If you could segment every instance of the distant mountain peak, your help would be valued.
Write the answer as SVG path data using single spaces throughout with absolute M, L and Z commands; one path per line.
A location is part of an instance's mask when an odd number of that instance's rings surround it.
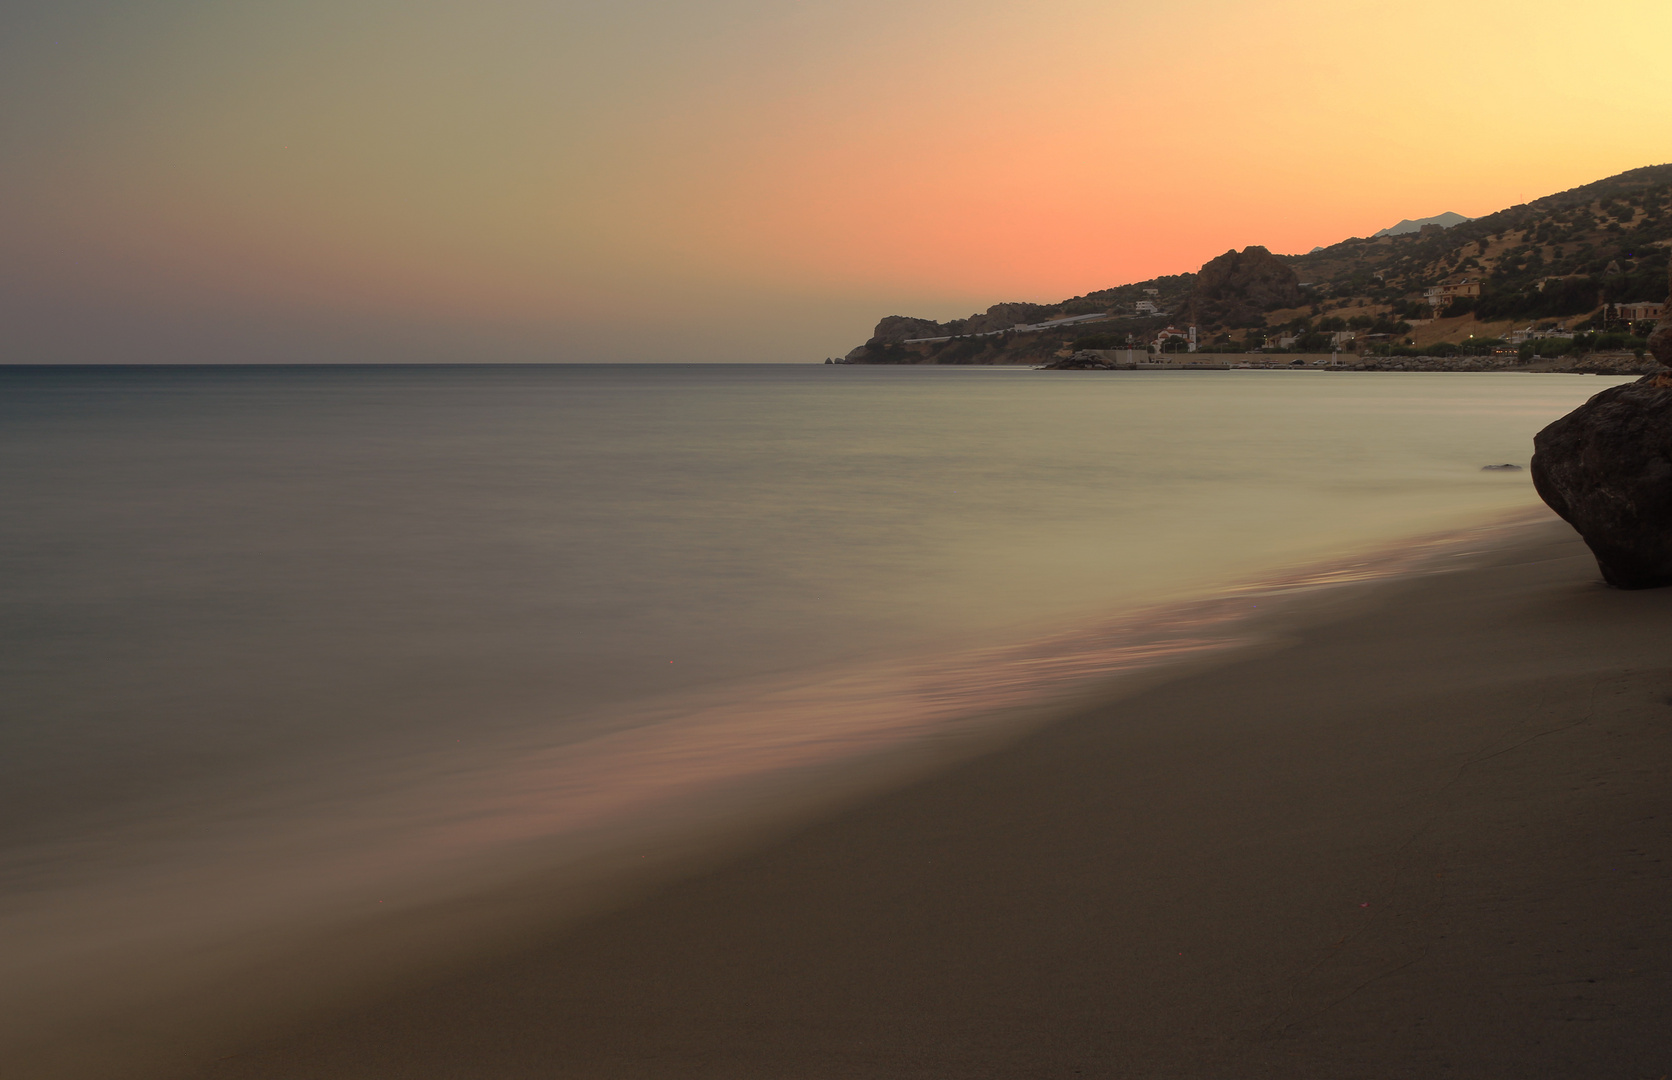
M 1426 225 L 1437 225 L 1443 228 L 1448 228 L 1474 219 L 1452 212 L 1447 212 L 1436 216 L 1420 219 L 1405 219 L 1393 226 L 1376 232 L 1372 238 L 1393 235 L 1399 235 L 1418 232 Z

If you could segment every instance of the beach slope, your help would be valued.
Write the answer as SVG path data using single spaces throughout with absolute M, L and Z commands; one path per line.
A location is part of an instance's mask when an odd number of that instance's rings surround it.
M 1283 644 L 1087 710 L 950 771 L 843 812 L 743 859 L 573 929 L 530 937 L 522 949 L 218 1061 L 203 1075 L 218 1080 L 334 1078 L 703 1078 L 1124 1077 L 1163 1078 L 1662 1077 L 1672 1061 L 1672 590 L 1628 593 L 1605 589 L 1589 554 L 1564 525 L 1536 525 L 1465 569 L 1398 580 Z

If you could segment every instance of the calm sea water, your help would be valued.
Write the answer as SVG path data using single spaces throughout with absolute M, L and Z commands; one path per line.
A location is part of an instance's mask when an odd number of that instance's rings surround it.
M 552 858 L 567 835 L 605 851 L 617 823 L 650 821 L 741 780 L 856 756 L 1111 666 L 1052 667 L 1063 633 L 1134 609 L 1537 503 L 1525 473 L 1481 472 L 1483 464 L 1527 463 L 1532 433 L 1615 380 L 1554 375 L 1222 373 L 1043 373 L 1015 369 L 664 367 L 0 370 L 0 930 L 14 946 L 0 963 L 0 1001 L 23 1028 L 94 1016 L 177 967 L 179 985 L 225 975 L 256 954 L 228 943 L 295 939 L 304 926 L 338 925 Z M 997 685 L 988 674 L 1033 648 Z

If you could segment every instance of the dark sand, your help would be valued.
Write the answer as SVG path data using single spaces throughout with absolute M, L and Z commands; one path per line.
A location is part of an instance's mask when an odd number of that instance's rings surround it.
M 1565 525 L 1539 525 L 1474 569 L 1398 582 L 1288 645 L 1105 704 L 940 775 L 808 827 L 762 851 L 571 930 L 531 936 L 522 950 L 224 1059 L 203 1075 L 214 1080 L 612 1078 L 1188 1077 L 1192 1078 L 1659 1077 L 1672 1073 L 1672 592 L 1612 592 Z

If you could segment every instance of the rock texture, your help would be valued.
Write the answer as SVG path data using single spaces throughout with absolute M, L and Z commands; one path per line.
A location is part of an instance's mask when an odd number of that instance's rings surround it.
M 1277 308 L 1298 306 L 1305 302 L 1298 278 L 1291 267 L 1261 246 L 1249 246 L 1239 253 L 1232 249 L 1205 264 L 1197 275 L 1190 301 L 1193 322 L 1206 326 L 1218 324 L 1235 326 L 1263 324 L 1265 312 Z
M 1648 339 L 1648 351 L 1664 366 L 1672 369 L 1672 287 L 1669 287 L 1669 296 L 1663 315 Z
M 1605 390 L 1535 435 L 1531 477 L 1540 496 L 1580 534 L 1595 555 L 1606 582 L 1621 589 L 1672 586 L 1672 379 L 1665 374 L 1650 374 L 1638 381 Z

